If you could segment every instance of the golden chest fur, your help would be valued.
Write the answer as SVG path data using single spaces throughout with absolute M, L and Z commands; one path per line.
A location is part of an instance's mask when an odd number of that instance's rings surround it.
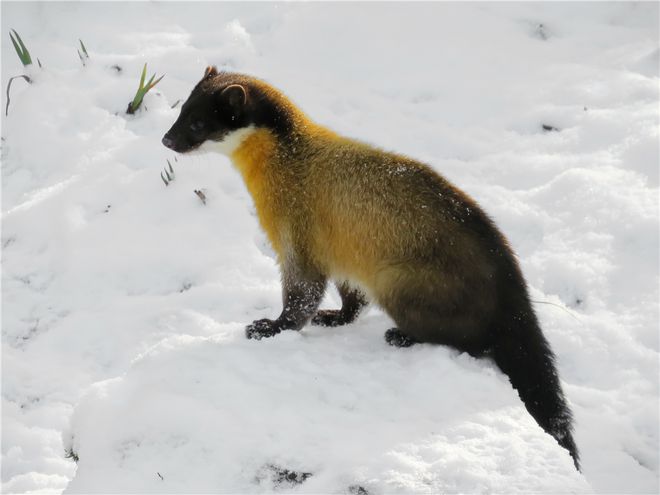
M 282 186 L 274 175 L 278 172 L 271 165 L 277 150 L 277 142 L 274 136 L 268 130 L 257 130 L 246 138 L 231 156 L 232 161 L 241 174 L 248 190 L 253 199 L 261 227 L 266 233 L 280 260 L 283 253 L 283 249 L 281 236 L 282 220 L 277 207 L 279 202 L 278 191 Z

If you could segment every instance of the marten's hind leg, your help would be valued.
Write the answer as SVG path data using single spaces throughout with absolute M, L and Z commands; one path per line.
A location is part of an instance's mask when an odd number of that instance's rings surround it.
M 409 347 L 417 343 L 414 339 L 407 335 L 397 328 L 391 328 L 385 332 L 385 339 L 387 343 L 395 347 Z
M 380 302 L 383 308 L 396 323 L 398 327 L 388 330 L 385 334 L 386 342 L 397 347 L 407 347 L 416 343 L 432 343 L 449 346 L 475 356 L 481 356 L 491 345 L 488 329 L 487 308 L 482 301 L 466 298 L 442 297 L 442 291 L 426 291 L 418 287 L 412 294 L 408 290 L 392 291 L 386 299 Z
M 311 321 L 313 325 L 329 326 L 333 327 L 348 324 L 354 321 L 358 316 L 361 311 L 368 303 L 366 296 L 360 290 L 353 288 L 346 282 L 336 284 L 342 301 L 342 308 L 339 310 L 319 310 Z
M 384 336 L 387 343 L 395 347 L 409 347 L 417 343 L 431 343 L 449 346 L 462 352 L 466 352 L 475 357 L 483 356 L 489 348 L 489 344 L 486 338 L 475 338 L 476 332 L 473 322 L 461 317 L 455 318 L 448 317 L 430 318 L 423 325 L 412 325 L 406 322 L 407 318 L 397 318 L 391 315 L 397 322 L 399 328 L 392 328 L 386 331 Z

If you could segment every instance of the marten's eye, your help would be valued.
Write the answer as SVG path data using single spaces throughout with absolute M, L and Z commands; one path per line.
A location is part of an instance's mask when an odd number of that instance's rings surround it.
M 204 128 L 204 122 L 202 121 L 193 121 L 189 126 L 191 131 L 194 132 L 199 132 L 203 130 Z

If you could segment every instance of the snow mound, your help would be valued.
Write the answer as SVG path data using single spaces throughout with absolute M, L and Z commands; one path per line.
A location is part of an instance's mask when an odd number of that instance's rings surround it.
M 79 459 L 78 473 L 66 493 L 115 492 L 159 493 L 172 492 L 259 492 L 285 488 L 307 493 L 339 493 L 360 487 L 370 493 L 458 493 L 462 492 L 561 493 L 590 491 L 585 479 L 574 469 L 569 455 L 534 423 L 504 376 L 487 363 L 428 344 L 407 349 L 392 349 L 382 338 L 383 317 L 342 329 L 310 329 L 302 333 L 286 332 L 273 339 L 257 342 L 244 340 L 242 327 L 228 328 L 213 337 L 180 336 L 166 339 L 137 358 L 124 376 L 96 384 L 76 408 L 66 443 Z M 263 472 L 273 466 L 311 475 L 303 483 L 279 482 Z

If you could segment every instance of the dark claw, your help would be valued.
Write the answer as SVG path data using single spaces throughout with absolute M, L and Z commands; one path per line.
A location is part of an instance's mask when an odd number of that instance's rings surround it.
M 397 328 L 393 328 L 385 331 L 385 339 L 387 342 L 389 344 L 396 347 L 409 347 L 416 343 L 416 341 L 404 334 Z
M 268 319 L 255 320 L 254 322 L 246 327 L 246 338 L 251 339 L 260 340 L 265 337 L 271 337 L 281 332 L 281 327 L 276 323 L 278 322 Z

